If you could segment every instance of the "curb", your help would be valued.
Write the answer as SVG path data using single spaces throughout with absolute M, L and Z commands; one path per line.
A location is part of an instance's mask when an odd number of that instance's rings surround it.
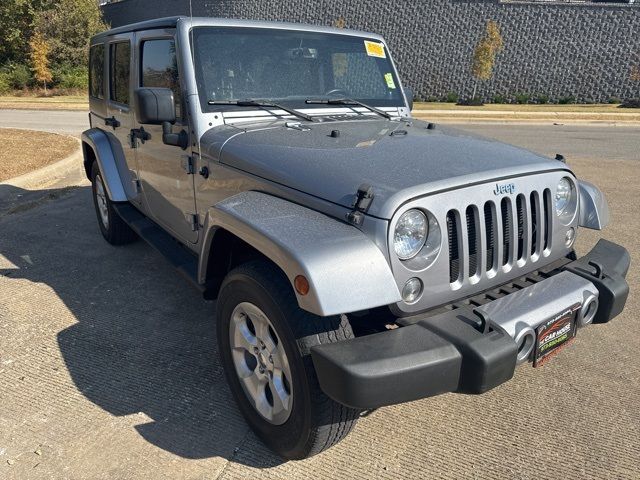
M 11 186 L 23 189 L 32 189 L 46 184 L 53 183 L 68 176 L 78 169 L 82 156 L 81 142 L 78 138 L 68 135 L 61 135 L 76 141 L 78 147 L 72 154 L 54 163 L 28 173 L 0 182 L 0 186 Z

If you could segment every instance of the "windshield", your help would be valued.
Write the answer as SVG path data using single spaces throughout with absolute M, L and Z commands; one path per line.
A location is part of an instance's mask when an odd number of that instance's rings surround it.
M 193 29 L 194 59 L 200 102 L 204 111 L 220 110 L 220 106 L 212 106 L 207 103 L 251 99 L 268 99 L 275 102 L 285 103 L 297 108 L 314 108 L 304 100 L 332 97 L 342 97 L 351 98 L 371 105 L 385 107 L 403 107 L 403 99 L 397 78 L 387 51 L 383 44 L 375 40 L 345 35 L 273 29 L 209 27 L 198 27 Z

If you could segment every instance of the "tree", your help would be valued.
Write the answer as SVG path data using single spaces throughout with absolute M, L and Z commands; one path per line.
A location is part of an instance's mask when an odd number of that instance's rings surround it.
M 471 71 L 475 81 L 472 99 L 475 99 L 479 81 L 484 81 L 489 80 L 492 76 L 497 54 L 503 50 L 504 45 L 499 26 L 495 21 L 488 21 L 484 36 L 479 40 L 474 52 Z
M 35 16 L 41 11 L 52 6 L 55 0 L 0 0 L 0 37 L 0 65 L 10 63 L 24 63 L 28 54 L 28 44 L 25 40 L 31 37 L 33 30 L 33 24 Z
M 36 32 L 32 37 L 29 43 L 30 49 L 30 57 L 35 80 L 44 84 L 45 95 L 47 91 L 47 82 L 52 82 L 52 74 L 49 68 L 49 60 L 48 56 L 50 51 L 50 47 L 48 43 L 41 33 Z
M 41 10 L 35 17 L 35 30 L 43 35 L 49 43 L 51 48 L 50 57 L 51 62 L 56 65 L 65 65 L 71 67 L 86 67 L 88 59 L 88 41 L 91 36 L 108 28 L 102 19 L 102 13 L 96 0 L 54 0 L 51 8 Z

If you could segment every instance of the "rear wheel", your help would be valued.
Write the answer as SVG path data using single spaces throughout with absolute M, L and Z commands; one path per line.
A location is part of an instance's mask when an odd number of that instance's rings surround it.
M 126 224 L 113 208 L 113 202 L 109 199 L 102 175 L 96 162 L 94 162 L 92 167 L 91 174 L 93 199 L 99 226 L 102 234 L 106 241 L 113 245 L 122 245 L 130 243 L 138 239 L 134 231 Z
M 286 459 L 300 459 L 317 454 L 337 443 L 348 434 L 359 416 L 359 411 L 341 405 L 327 397 L 320 388 L 310 354 L 310 349 L 315 345 L 354 338 L 346 316 L 318 317 L 300 309 L 289 282 L 279 269 L 266 262 L 258 261 L 245 264 L 229 273 L 222 286 L 217 305 L 217 328 L 219 351 L 229 385 L 241 412 L 251 427 L 267 446 Z

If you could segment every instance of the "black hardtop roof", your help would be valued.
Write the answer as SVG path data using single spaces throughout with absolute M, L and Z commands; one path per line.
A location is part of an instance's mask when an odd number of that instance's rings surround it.
M 127 33 L 137 31 L 158 28 L 175 28 L 179 19 L 187 17 L 181 16 L 175 16 L 173 17 L 167 17 L 139 22 L 126 25 L 102 32 L 92 37 L 92 40 L 123 33 Z

